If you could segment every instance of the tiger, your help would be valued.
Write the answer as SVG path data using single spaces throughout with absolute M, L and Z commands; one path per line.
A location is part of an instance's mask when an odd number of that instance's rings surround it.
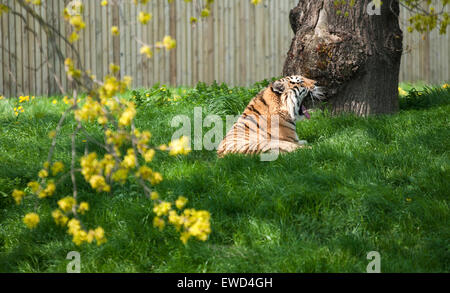
M 322 100 L 324 97 L 324 91 L 322 87 L 316 86 L 316 81 L 300 75 L 294 75 L 279 79 L 270 84 L 253 98 L 245 109 L 243 113 L 234 124 L 220 143 L 217 149 L 217 154 L 219 158 L 231 153 L 250 154 L 259 154 L 274 151 L 282 153 L 292 152 L 307 145 L 307 141 L 300 141 L 296 131 L 296 121 L 301 120 L 305 118 L 310 119 L 310 115 L 305 105 L 306 98 Z

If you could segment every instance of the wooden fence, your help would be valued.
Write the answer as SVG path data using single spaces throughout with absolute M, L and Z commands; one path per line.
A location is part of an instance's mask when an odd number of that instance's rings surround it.
M 82 0 L 85 6 L 84 18 L 86 23 L 86 29 L 82 31 L 80 40 L 75 44 L 80 53 L 84 67 L 100 78 L 106 74 L 111 63 L 120 64 L 122 75 L 132 75 L 134 87 L 148 87 L 156 83 L 191 86 L 200 81 L 209 83 L 215 80 L 233 85 L 248 85 L 260 80 L 280 75 L 285 57 L 293 36 L 288 19 L 289 10 L 297 4 L 298 0 L 264 0 L 256 7 L 247 0 L 215 0 L 210 17 L 194 25 L 190 25 L 190 18 L 200 16 L 200 0 L 195 0 L 191 4 L 178 0 L 168 4 L 167 0 L 150 0 L 144 10 L 152 13 L 153 19 L 145 26 L 136 23 L 137 14 L 145 8 L 135 6 L 131 0 L 124 0 L 120 9 L 109 6 L 102 7 L 99 0 Z M 30 28 L 37 31 L 38 37 L 26 30 L 24 20 L 9 13 L 0 16 L 0 95 L 15 96 L 23 94 L 45 95 L 58 94 L 60 88 L 68 88 L 63 66 L 47 41 L 45 33 L 31 17 L 26 17 Z M 448 81 L 449 73 L 449 34 L 441 36 L 434 32 L 423 37 L 417 33 L 410 34 L 405 32 L 405 53 L 402 62 L 401 81 L 412 81 L 423 80 L 433 83 Z M 46 0 L 39 10 L 40 15 L 49 20 L 66 36 L 70 30 L 61 17 L 63 9 L 70 0 Z M 169 52 L 162 50 L 149 59 L 139 54 L 140 46 L 132 36 L 150 44 L 162 40 L 165 35 L 170 35 L 177 40 L 177 48 Z M 112 36 L 110 30 L 112 24 L 120 28 L 120 36 Z M 0 0 L 20 11 L 18 4 L 13 0 Z M 68 52 L 67 46 L 59 40 L 62 50 Z M 402 24 L 408 14 L 402 11 Z M 125 26 L 124 19 L 131 24 Z M 47 59 L 51 67 L 45 66 Z

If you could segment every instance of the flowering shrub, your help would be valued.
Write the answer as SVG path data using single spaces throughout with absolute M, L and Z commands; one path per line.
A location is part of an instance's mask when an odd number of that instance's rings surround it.
M 399 97 L 400 95 L 399 103 L 400 109 L 423 109 L 431 107 L 435 105 L 444 104 L 448 103 L 448 94 L 450 90 L 447 83 L 446 83 L 439 87 L 432 87 L 426 86 L 422 88 L 417 88 L 413 87 L 407 90 L 399 88 Z
M 12 196 L 17 204 L 22 204 L 24 200 L 33 199 L 38 201 L 53 197 L 58 197 L 57 205 L 51 214 L 55 224 L 65 228 L 75 244 L 94 243 L 101 245 L 107 241 L 103 227 L 87 228 L 93 223 L 84 223 L 82 216 L 90 211 L 89 202 L 78 200 L 77 180 L 76 173 L 80 173 L 93 190 L 99 193 L 113 193 L 113 184 L 125 184 L 130 178 L 134 178 L 142 188 L 142 193 L 153 203 L 155 216 L 152 225 L 162 230 L 168 224 L 174 226 L 179 233 L 181 241 L 185 244 L 191 237 L 205 242 L 211 232 L 209 212 L 185 207 L 189 200 L 181 195 L 175 202 L 164 201 L 153 188 L 163 180 L 164 176 L 149 166 L 157 152 L 168 152 L 171 156 L 186 155 L 190 152 L 188 137 L 182 137 L 165 145 L 151 145 L 151 132 L 138 130 L 135 125 L 136 107 L 134 103 L 118 96 L 128 89 L 132 80 L 127 76 L 120 79 L 118 75 L 120 67 L 111 63 L 109 73 L 101 81 L 80 67 L 80 63 L 66 57 L 64 63 L 65 72 L 75 89 L 72 95 L 66 95 L 63 100 L 67 107 L 60 120 L 56 129 L 50 132 L 51 146 L 48 156 L 37 175 L 38 179 L 28 183 L 25 190 L 14 189 Z M 61 127 L 67 117 L 73 116 L 76 122 L 76 127 L 71 136 L 71 166 L 65 166 L 63 162 L 53 160 L 53 155 Z M 65 20 L 72 28 L 66 39 L 70 44 L 79 40 L 81 31 L 86 27 L 83 17 L 84 8 L 81 2 L 74 1 L 70 8 L 65 8 L 62 14 Z M 169 36 L 165 36 L 163 40 L 152 45 L 137 41 L 142 44 L 140 52 L 150 58 L 153 54 L 152 48 L 170 50 L 176 47 L 176 41 Z M 78 154 L 75 145 L 77 136 L 82 131 L 88 140 L 104 150 L 104 154 L 88 151 L 87 146 L 84 155 Z M 18 0 L 19 4 L 42 24 L 47 27 L 51 26 L 34 11 L 34 6 L 44 5 L 40 1 Z M 25 215 L 22 222 L 31 230 L 39 225 L 40 217 L 36 212 L 38 204 L 34 206 L 36 210 Z M 73 191 L 71 195 L 58 195 L 57 190 L 58 186 L 67 175 L 71 177 Z M 103 131 L 103 141 L 99 141 L 91 136 L 85 126 L 93 123 L 99 125 Z M 31 101 L 29 96 L 20 96 L 14 111 L 16 116 L 24 112 L 22 103 Z M 151 14 L 142 11 L 137 18 L 142 25 L 146 25 L 151 19 Z M 120 6 L 120 1 L 110 1 L 102 0 L 101 6 L 114 5 Z M 207 16 L 207 11 L 213 1 L 208 0 L 200 15 Z M 110 30 L 113 36 L 120 35 L 120 29 L 114 25 Z M 88 94 L 81 98 L 76 91 L 81 88 Z M 144 5 L 149 1 L 143 0 L 133 1 L 137 5 Z M 2 4 L 1 13 L 10 11 L 9 7 Z

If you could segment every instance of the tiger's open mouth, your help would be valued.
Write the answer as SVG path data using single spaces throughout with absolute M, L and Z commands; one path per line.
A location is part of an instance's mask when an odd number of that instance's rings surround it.
M 301 109 L 303 115 L 308 119 L 312 118 L 311 117 L 306 107 L 302 104 Z
M 325 98 L 324 89 L 325 88 L 316 86 L 313 90 L 309 90 L 309 95 L 308 95 L 313 104 L 314 104 L 314 100 L 318 100 L 321 101 Z M 299 114 L 302 115 L 306 117 L 308 119 L 312 118 L 311 117 L 310 112 L 309 114 L 307 107 L 303 104 L 305 104 L 305 100 L 303 100 L 300 108 L 301 113 Z

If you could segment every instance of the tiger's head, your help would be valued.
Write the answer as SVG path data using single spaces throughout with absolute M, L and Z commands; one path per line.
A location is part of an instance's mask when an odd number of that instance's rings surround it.
M 312 80 L 300 75 L 292 75 L 273 82 L 270 88 L 274 93 L 280 97 L 280 103 L 281 101 L 280 109 L 287 111 L 293 121 L 305 118 L 309 119 L 310 116 L 305 105 L 308 101 L 314 101 L 314 99 L 321 100 L 324 98 L 324 91 L 322 87 L 316 86 L 316 81 Z

